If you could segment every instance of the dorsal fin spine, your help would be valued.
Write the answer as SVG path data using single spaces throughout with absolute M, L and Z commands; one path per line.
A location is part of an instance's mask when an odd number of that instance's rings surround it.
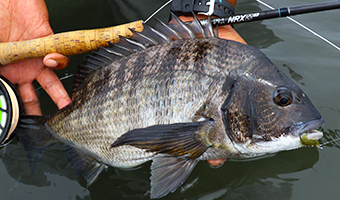
M 93 62 L 95 60 L 86 59 L 86 63 L 87 61 L 88 63 L 98 67 L 101 67 L 101 65 L 97 63 Z
M 116 44 L 120 47 L 124 47 L 123 48 L 131 53 L 131 54 L 146 49 L 146 48 L 141 42 L 135 41 L 132 39 L 120 36 L 119 37 L 120 41 Z
M 87 62 L 91 62 L 90 63 L 100 67 L 104 65 L 107 65 L 107 62 L 104 61 L 98 57 L 91 55 L 89 55 L 86 60 Z
M 211 19 L 209 15 L 208 18 L 208 30 L 210 35 L 208 36 L 210 37 L 214 37 L 214 33 L 213 28 L 211 23 Z
M 103 54 L 101 54 L 97 52 L 93 52 L 96 56 L 101 57 L 105 59 L 110 62 L 111 61 L 112 62 L 113 61 L 112 58 L 109 57 Z
M 76 91 L 80 84 L 82 82 L 93 72 L 121 58 L 146 49 L 152 46 L 171 42 L 173 40 L 180 40 L 184 38 L 215 37 L 219 36 L 217 27 L 214 33 L 209 15 L 208 17 L 208 23 L 202 25 L 196 15 L 193 13 L 194 20 L 190 24 L 186 24 L 171 12 L 172 20 L 173 20 L 172 24 L 168 25 L 164 23 L 159 19 L 155 18 L 156 23 L 155 27 L 151 27 L 143 23 L 144 28 L 142 32 L 137 32 L 133 29 L 130 29 L 133 34 L 131 38 L 127 38 L 120 36 L 120 41 L 116 44 L 109 42 L 109 47 L 99 47 L 99 50 L 92 55 L 87 57 L 86 62 L 82 64 L 80 64 L 75 75 L 74 86 L 73 92 Z
M 135 45 L 143 49 L 146 49 L 146 45 L 145 47 L 142 43 L 140 43 L 134 40 L 128 39 L 130 38 L 125 38 L 125 40 L 131 44 Z
M 113 54 L 119 57 L 124 57 L 124 55 L 118 52 L 110 50 L 109 48 L 104 48 L 102 49 L 111 54 Z M 110 45 L 113 43 L 109 42 L 109 46 Z
M 112 43 L 113 46 L 117 48 L 125 51 L 131 54 L 134 53 L 131 49 L 125 47 L 118 44 L 116 44 Z
M 146 24 L 142 24 L 144 25 L 144 28 L 148 28 L 154 33 L 164 40 L 164 41 L 168 43 L 171 42 L 170 38 L 169 38 L 164 34 L 155 29 L 151 27 Z
M 183 38 L 178 32 L 171 28 L 167 25 L 157 18 L 154 18 L 158 24 L 170 32 L 172 35 L 173 36 L 177 38 L 177 40 L 183 39 Z M 157 27 L 157 24 L 156 25 Z
M 203 38 L 206 38 L 207 36 L 205 32 L 203 27 L 202 26 L 202 25 L 199 20 L 197 16 L 197 14 L 196 16 L 193 12 L 192 15 L 193 13 L 193 19 L 194 19 L 192 23 L 191 24 L 197 28 L 200 32 L 201 33 Z
M 157 41 L 149 37 L 148 37 L 145 35 L 139 32 L 134 30 L 134 29 L 129 28 L 130 31 L 139 36 L 146 40 L 151 44 L 147 45 L 144 45 L 148 47 L 150 46 L 154 46 L 159 44 Z M 145 26 L 143 23 L 144 27 L 145 29 Z
M 190 26 L 185 25 L 183 21 L 178 18 L 175 14 L 170 11 L 170 12 L 172 19 L 173 20 L 177 21 L 175 22 L 179 24 L 182 29 L 183 27 L 183 31 L 184 29 L 185 31 L 190 37 L 191 38 L 196 38 L 195 34 L 194 33 L 189 27 Z
M 214 37 L 217 37 L 218 39 L 218 26 L 217 24 L 214 32 Z

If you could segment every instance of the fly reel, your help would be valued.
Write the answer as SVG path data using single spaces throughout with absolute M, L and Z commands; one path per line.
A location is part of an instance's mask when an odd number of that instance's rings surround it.
M 10 83 L 7 79 L 0 75 L 0 147 L 7 145 L 12 139 L 14 135 L 13 132 L 18 124 L 19 118 L 20 113 L 23 111 L 21 99 L 12 83 Z

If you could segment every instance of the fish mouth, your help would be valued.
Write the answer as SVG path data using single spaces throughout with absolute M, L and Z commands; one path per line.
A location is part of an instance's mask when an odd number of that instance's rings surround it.
M 317 130 L 316 129 L 323 125 L 324 125 L 325 122 L 323 118 L 318 119 L 305 122 L 299 123 L 294 125 L 289 128 L 290 132 L 295 136 L 300 137 L 302 144 L 308 145 L 309 143 L 313 143 L 318 140 L 323 136 L 323 133 Z

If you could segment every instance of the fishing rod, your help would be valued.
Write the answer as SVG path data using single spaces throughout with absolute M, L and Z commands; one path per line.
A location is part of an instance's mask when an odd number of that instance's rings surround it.
M 119 36 L 130 37 L 132 34 L 129 29 L 134 29 L 139 32 L 143 30 L 143 20 L 112 27 L 97 29 L 73 31 L 56 34 L 40 38 L 25 41 L 0 43 L 0 65 L 3 65 L 26 59 L 36 58 L 40 58 L 50 53 L 59 53 L 68 56 L 84 53 L 97 50 L 100 46 L 104 47 L 108 46 L 108 42 L 112 42 L 117 43 L 119 40 Z M 340 8 L 340 1 L 331 1 L 329 2 L 325 2 L 298 6 L 281 8 L 274 10 L 270 10 L 233 15 L 225 18 L 215 18 L 211 19 L 212 25 L 218 25 L 233 24 L 261 20 L 283 17 L 294 15 L 316 12 Z M 207 20 L 201 20 L 202 24 L 207 23 Z
M 305 5 L 289 7 L 285 7 L 272 10 L 268 10 L 256 12 L 239 14 L 234 15 L 224 18 L 212 18 L 210 22 L 214 25 L 221 25 L 234 24 L 254 21 L 270 19 L 284 17 L 296 15 L 323 11 L 335 9 L 339 9 L 340 7 L 340 1 L 331 1 L 327 2 L 324 2 Z M 201 24 L 208 23 L 207 20 L 200 20 Z

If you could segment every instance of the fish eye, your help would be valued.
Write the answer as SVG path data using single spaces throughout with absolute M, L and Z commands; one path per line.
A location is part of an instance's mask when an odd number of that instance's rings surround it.
M 288 88 L 284 87 L 279 87 L 274 94 L 274 98 L 273 99 L 276 104 L 280 106 L 287 106 L 291 104 L 293 100 L 293 97 L 291 92 Z

